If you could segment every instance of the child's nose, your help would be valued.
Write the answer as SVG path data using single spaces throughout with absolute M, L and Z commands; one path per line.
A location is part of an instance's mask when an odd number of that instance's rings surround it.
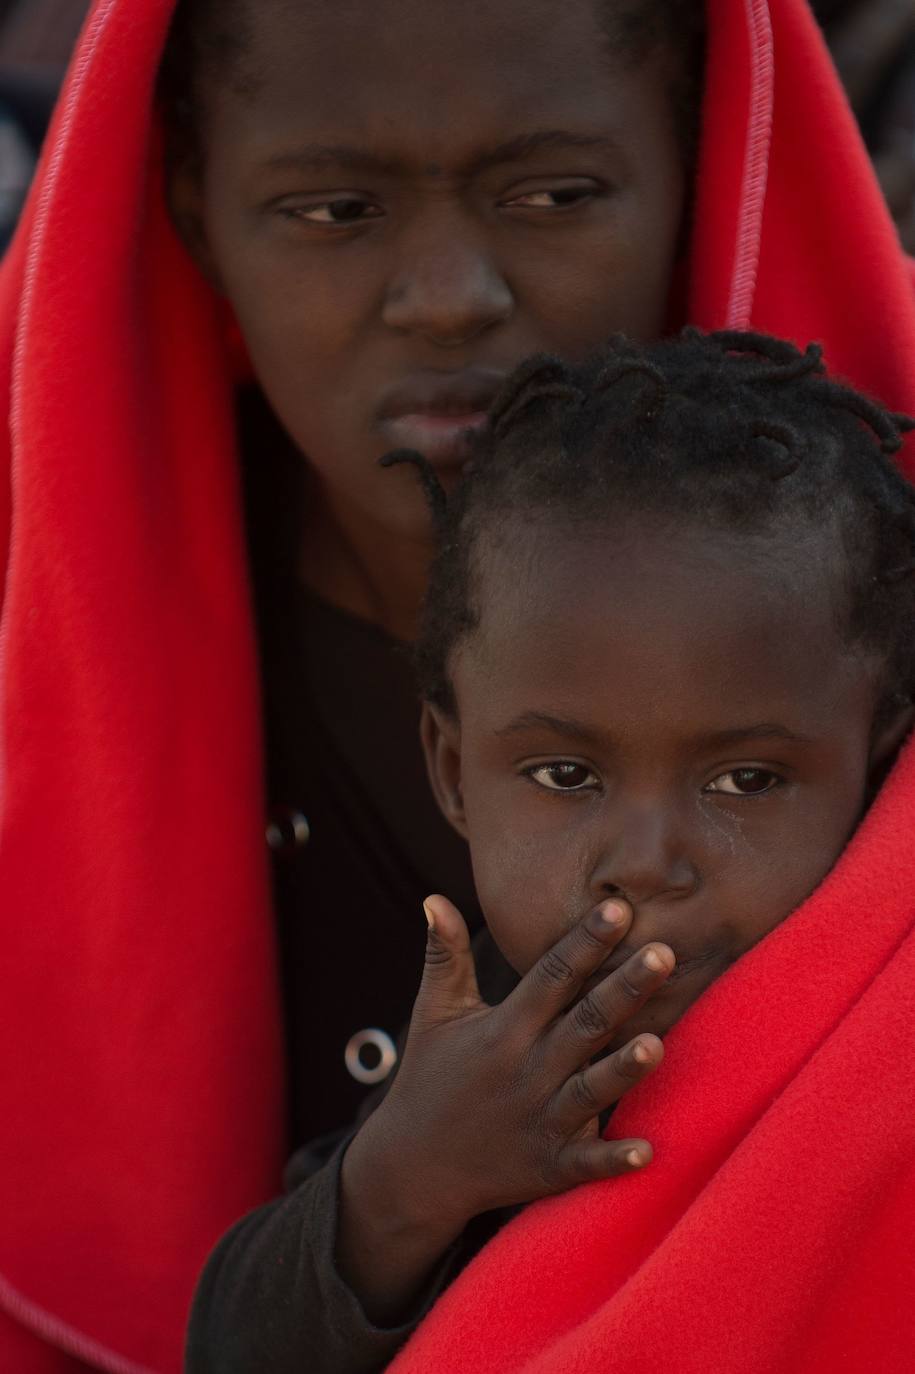
M 402 245 L 401 267 L 388 283 L 382 312 L 385 325 L 396 330 L 417 334 L 440 346 L 453 347 L 468 343 L 490 327 L 507 319 L 515 308 L 511 288 L 489 250 L 483 234 L 453 215 L 433 217 L 423 230 L 409 235 Z
M 609 896 L 622 896 L 635 906 L 659 897 L 686 897 L 696 891 L 701 881 L 697 855 L 691 852 L 688 834 L 676 814 L 655 806 L 634 808 L 616 812 L 601 839 L 600 851 L 592 871 L 591 881 L 595 903 Z

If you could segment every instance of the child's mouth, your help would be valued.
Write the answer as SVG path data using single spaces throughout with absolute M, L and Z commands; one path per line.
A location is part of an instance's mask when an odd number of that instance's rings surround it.
M 698 969 L 716 960 L 726 963 L 720 950 L 710 948 L 686 957 L 678 955 L 675 946 L 669 945 L 674 951 L 676 962 L 674 969 L 661 986 L 652 994 L 652 998 L 663 996 L 664 992 Z M 623 966 L 639 950 L 635 949 L 618 950 L 585 983 L 579 995 L 579 1000 L 605 981 L 608 976 Z

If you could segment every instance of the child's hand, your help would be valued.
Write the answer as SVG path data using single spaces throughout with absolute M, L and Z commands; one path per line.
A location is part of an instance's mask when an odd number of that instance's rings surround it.
M 609 958 L 630 925 L 631 909 L 619 900 L 605 902 L 550 948 L 501 1005 L 490 1008 L 479 995 L 467 928 L 458 910 L 442 897 L 433 897 L 427 907 L 431 920 L 425 969 L 398 1075 L 389 1093 L 351 1145 L 344 1162 L 344 1225 L 341 1243 L 344 1262 L 377 1312 L 388 1315 L 396 1291 L 402 1299 L 410 1287 L 378 1279 L 371 1240 L 383 1233 L 404 1258 L 413 1253 L 417 1280 L 474 1215 L 561 1192 L 582 1182 L 634 1171 L 651 1160 L 651 1146 L 643 1140 L 602 1141 L 596 1118 L 662 1062 L 663 1048 L 657 1036 L 644 1034 L 597 1062 L 591 1063 L 675 969 L 675 955 L 666 945 L 649 944 L 581 995 L 585 985 Z
M 588 1065 L 672 972 L 676 961 L 667 945 L 647 945 L 578 1001 L 584 984 L 609 957 L 630 926 L 631 910 L 624 902 L 606 901 L 550 949 L 501 1005 L 490 1008 L 479 995 L 467 928 L 458 910 L 442 897 L 433 897 L 427 907 L 435 923 L 429 934 L 425 970 L 397 1080 L 377 1114 L 409 1169 L 414 1206 L 434 1214 L 451 1213 L 461 1226 L 478 1213 L 565 1190 L 584 1181 L 629 1172 L 651 1160 L 651 1147 L 646 1141 L 602 1141 L 596 1117 L 660 1064 L 664 1051 L 658 1037 L 645 1034 L 598 1062 Z

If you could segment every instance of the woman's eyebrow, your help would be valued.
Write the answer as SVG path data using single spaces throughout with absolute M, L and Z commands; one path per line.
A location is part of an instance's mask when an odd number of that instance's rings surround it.
M 562 151 L 566 149 L 591 149 L 617 153 L 619 149 L 618 143 L 607 134 L 589 134 L 560 129 L 542 129 L 523 134 L 497 145 L 474 160 L 473 171 L 480 171 L 496 165 L 522 160 L 542 151 Z
M 334 166 L 354 170 L 390 173 L 409 170 L 409 160 L 398 154 L 388 153 L 365 146 L 343 143 L 336 144 L 310 143 L 267 159 L 262 165 L 265 170 L 310 170 Z M 545 150 L 588 149 L 618 152 L 619 146 L 614 139 L 605 134 L 589 134 L 560 129 L 541 129 L 518 135 L 470 158 L 462 170 L 473 175 L 494 166 L 523 160 Z M 429 159 L 425 157 L 422 165 L 429 166 Z
M 267 159 L 262 165 L 265 170 L 305 170 L 318 169 L 333 165 L 355 170 L 387 171 L 399 170 L 403 164 L 400 159 L 387 156 L 358 145 L 309 143 Z

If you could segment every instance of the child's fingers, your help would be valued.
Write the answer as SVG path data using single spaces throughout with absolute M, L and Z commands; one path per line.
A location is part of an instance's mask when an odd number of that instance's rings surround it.
M 562 1172 L 562 1191 L 584 1183 L 637 1172 L 651 1162 L 654 1153 L 649 1141 L 637 1139 L 605 1141 L 598 1138 L 584 1141 L 578 1141 L 567 1146 L 560 1159 L 560 1168 Z
M 544 1067 L 557 1076 L 566 1077 L 602 1050 L 626 1022 L 670 976 L 676 965 L 674 953 L 667 945 L 651 943 L 633 955 L 620 967 L 611 972 L 572 1007 L 550 1032 L 545 1048 Z
M 645 1033 L 611 1055 L 572 1075 L 555 1096 L 550 1122 L 551 1128 L 565 1136 L 573 1136 L 603 1111 L 614 1104 L 630 1089 L 656 1069 L 663 1060 L 663 1044 L 657 1036 Z
M 575 998 L 588 978 L 597 971 L 627 931 L 632 919 L 632 909 L 625 901 L 614 899 L 603 903 L 590 913 L 546 952 L 523 978 L 504 1006 L 538 1029 L 547 1025 L 563 1012 Z
M 446 1021 L 484 1005 L 479 992 L 469 934 L 462 915 L 454 905 L 441 895 L 433 895 L 426 900 L 424 908 L 429 926 L 423 975 L 411 1025 L 422 1029 Z

